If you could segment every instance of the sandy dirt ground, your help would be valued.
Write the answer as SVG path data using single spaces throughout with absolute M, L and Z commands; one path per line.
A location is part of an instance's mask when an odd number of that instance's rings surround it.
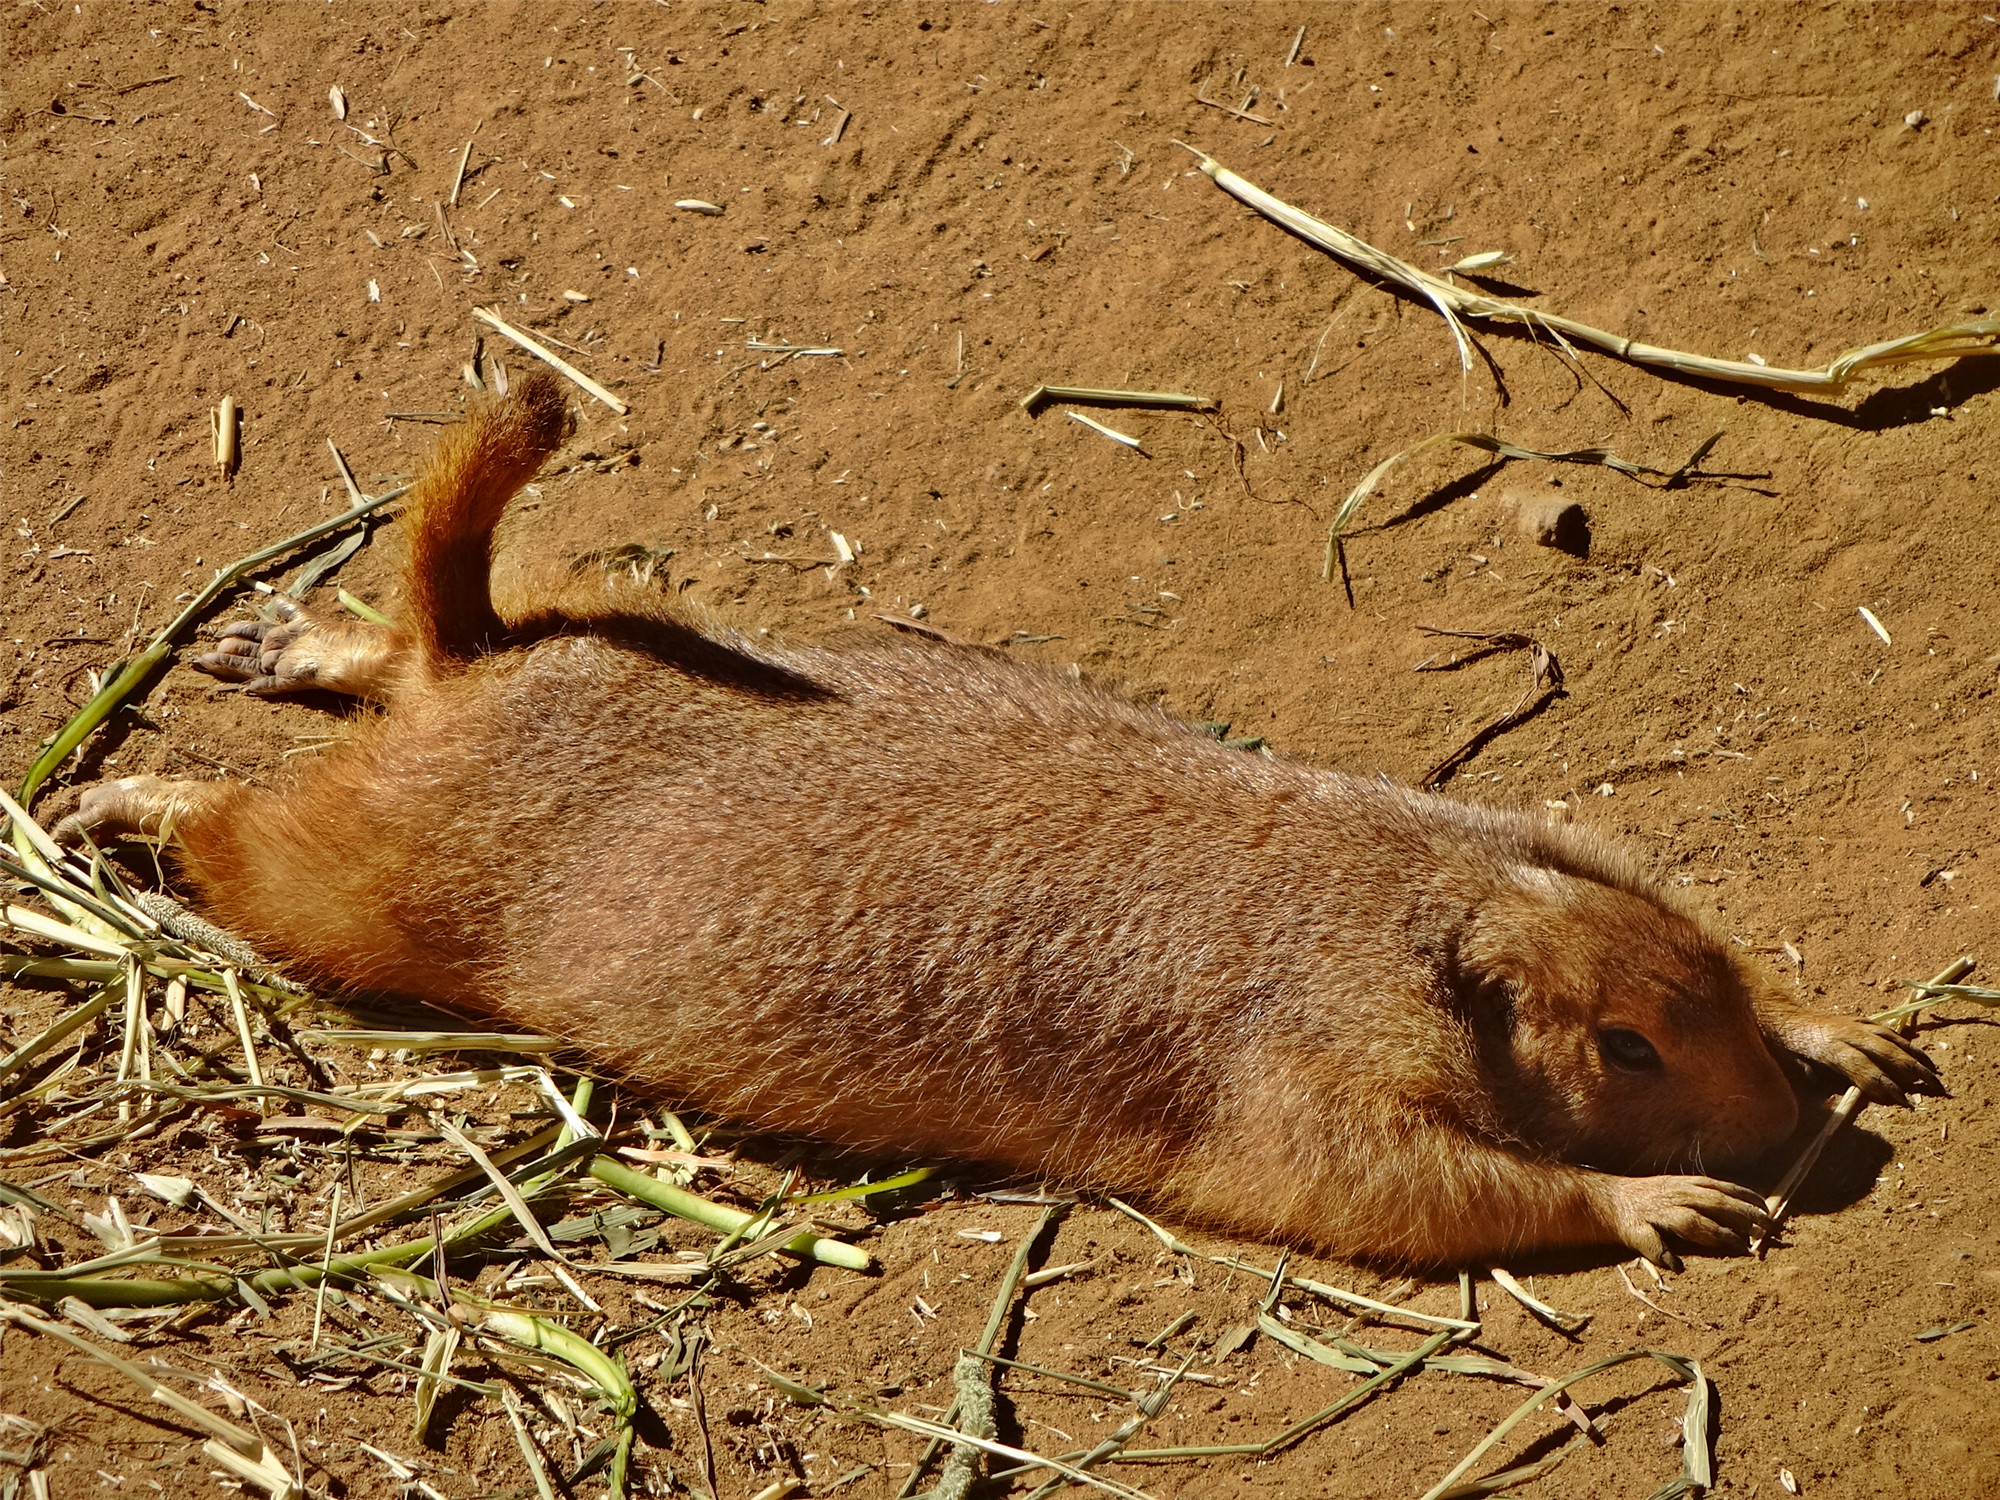
M 1367 281 L 1224 196 L 1176 142 L 1426 270 L 1500 250 L 1485 287 L 1656 345 L 1810 367 L 1855 346 L 1991 313 L 2000 290 L 2000 21 L 1973 5 L 1093 4 L 128 4 L 9 0 L 5 7 L 0 763 L 11 786 L 108 665 L 151 637 L 219 566 L 344 507 L 329 438 L 370 491 L 407 476 L 470 395 L 461 368 L 520 358 L 470 316 L 481 305 L 551 339 L 630 408 L 579 398 L 579 434 L 504 531 L 503 571 L 574 562 L 796 640 L 840 640 L 903 611 L 1319 764 L 1416 780 L 1529 688 L 1521 654 L 1417 674 L 1441 647 L 1423 628 L 1527 633 L 1559 657 L 1567 691 L 1464 762 L 1448 792 L 1602 827 L 1818 1005 L 1876 1011 L 1962 953 L 1998 966 L 1999 360 L 1904 366 L 1825 394 L 1749 393 L 1493 331 L 1468 377 L 1432 309 Z M 1768 1259 L 1695 1259 L 1663 1281 L 1604 1259 L 1515 1268 L 1588 1328 L 1563 1336 L 1482 1280 L 1483 1350 L 1548 1377 L 1647 1346 L 1698 1357 L 1717 1386 L 1715 1488 L 1734 1496 L 1964 1496 L 2000 1492 L 1997 1020 L 1959 1001 L 1922 1032 L 1955 1097 L 1862 1115 Z M 759 1370 L 932 1420 L 1037 1208 L 979 1199 L 971 1177 L 866 1224 L 879 1275 L 758 1262 L 677 1318 L 678 1288 L 587 1276 L 605 1311 L 573 1326 L 619 1344 L 644 1396 L 634 1492 L 894 1496 L 923 1442 L 789 1400 Z M 1177 1254 L 1110 1208 L 1083 1205 L 1054 1225 L 1029 1264 L 1083 1268 L 1030 1290 L 1003 1328 L 1000 1353 L 1134 1391 L 1194 1358 L 1142 1444 L 1255 1442 L 1327 1406 L 1357 1381 L 1261 1336 L 1218 1356 L 1263 1301 L 1268 1279 Z M 500 1401 L 455 1388 L 414 1437 L 409 1370 L 357 1358 L 308 1365 L 315 1299 L 294 1294 L 121 1323 L 119 1352 L 224 1412 L 212 1373 L 288 1425 L 313 1494 L 532 1496 L 534 1485 Z M 355 1163 L 204 1110 L 136 1143 L 73 1150 L 53 1128 L 65 1093 L 118 1063 L 115 1032 L 92 1031 L 71 1081 L 0 1122 L 0 1177 L 59 1206 L 38 1221 L 47 1265 L 102 1251 L 81 1223 L 115 1195 L 142 1227 L 197 1221 L 139 1191 L 134 1171 L 180 1172 L 267 1229 L 320 1230 L 336 1179 L 375 1202 L 464 1164 L 444 1145 L 380 1140 Z M 68 1345 L 14 1326 L 0 1340 L 6 1494 L 218 1494 L 198 1431 Z M 1379 1393 L 1276 1454 L 1107 1467 L 1149 1495 L 1418 1496 L 1528 1393 L 1497 1381 L 1430 1373 Z M 176 666 L 65 769 L 61 785 L 138 772 L 271 778 L 348 722 L 339 706 L 253 700 Z M 1580 1388 L 1603 1426 L 1528 1493 L 1645 1496 L 1678 1473 L 1682 1387 L 1646 1362 Z M 1047 1454 L 1089 1448 L 1132 1414 L 1117 1393 L 1007 1372 L 999 1439 Z M 1381 458 L 1451 429 L 1673 470 L 1721 434 L 1683 482 L 1440 449 L 1389 474 L 1322 577 L 1329 518 Z M 603 1474 L 568 1480 L 607 1426 L 572 1387 L 466 1349 L 456 1375 L 517 1385 L 558 1493 L 602 1494 Z M 1038 383 L 1193 392 L 1216 414 L 1098 410 L 1141 451 L 1019 400 Z M 415 1361 L 422 1325 L 360 1293 L 323 1310 L 319 1339 Z M 753 1140 L 697 1189 L 754 1208 L 796 1160 L 831 1186 L 843 1166 Z M 1295 1259 L 1294 1273 L 1450 1313 L 1458 1288 Z M 394 518 L 326 584 L 394 612 Z M 0 1051 L 32 1035 L 82 992 L 26 985 L 0 995 Z M 1556 1453 L 1568 1424 L 1544 1411 L 1500 1442 L 1475 1475 Z M 242 406 L 240 469 L 217 475 L 207 413 L 227 394 Z M 1515 518 L 1555 495 L 1582 508 L 1559 548 L 1537 544 Z M 462 1105 L 494 1142 L 533 1096 L 489 1090 Z M 1292 1290 L 1279 1305 L 1301 1326 L 1344 1328 L 1344 1314 Z M 189 1057 L 229 1042 L 228 1018 L 195 1010 Z M 496 1295 L 521 1251 L 454 1268 Z M 1278 1251 L 1188 1233 L 1201 1249 L 1272 1267 Z M 576 1312 L 560 1286 L 531 1274 L 512 1295 Z M 670 1220 L 657 1254 L 713 1240 Z M 1375 1328 L 1352 1336 L 1407 1350 L 1415 1334 Z M 700 1343 L 691 1376 L 667 1335 Z

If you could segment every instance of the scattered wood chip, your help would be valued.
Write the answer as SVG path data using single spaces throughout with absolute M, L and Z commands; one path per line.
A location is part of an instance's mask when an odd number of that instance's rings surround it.
M 1111 440 L 1144 455 L 1144 450 L 1139 439 L 1111 428 L 1079 412 L 1072 410 L 1067 413 L 1070 419 L 1083 425 Z
M 510 324 L 488 309 L 474 308 L 474 318 L 492 328 L 528 352 L 557 370 L 620 415 L 628 414 L 630 406 L 578 369 L 562 359 L 526 333 Z

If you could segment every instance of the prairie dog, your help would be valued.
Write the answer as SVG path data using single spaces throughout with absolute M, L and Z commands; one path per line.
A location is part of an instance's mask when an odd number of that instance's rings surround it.
M 1187 1220 L 1385 1263 L 1449 1267 L 1563 1246 L 1622 1245 L 1671 1263 L 1670 1242 L 1738 1250 L 1763 1211 L 1757 1194 L 1714 1176 L 1788 1135 L 1797 1115 L 1785 1062 L 1821 1063 L 1885 1102 L 1941 1089 L 1924 1055 L 1870 1023 L 1801 1010 L 1602 842 L 1567 828 L 1228 748 L 1164 715 L 974 647 L 900 641 L 835 649 L 754 644 L 658 610 L 553 605 L 502 613 L 489 595 L 491 536 L 504 504 L 566 436 L 568 416 L 554 379 L 532 372 L 441 440 L 411 499 L 403 624 L 393 631 L 334 628 L 298 612 L 281 627 L 240 626 L 200 665 L 268 692 L 333 684 L 390 706 L 281 791 L 135 778 L 90 789 L 61 835 L 170 832 L 179 866 L 209 916 L 303 978 L 395 991 L 563 1036 L 662 1099 L 855 1146 L 955 1156 L 1079 1185 L 1134 1191 Z

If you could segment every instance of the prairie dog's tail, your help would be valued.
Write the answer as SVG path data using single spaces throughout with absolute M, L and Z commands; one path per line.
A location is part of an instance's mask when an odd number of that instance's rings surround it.
M 514 377 L 509 396 L 475 405 L 463 424 L 444 430 L 419 478 L 406 513 L 409 536 L 404 572 L 406 624 L 424 670 L 446 673 L 495 648 L 504 627 L 492 604 L 490 577 L 492 536 L 505 505 L 567 437 L 572 426 L 563 390 L 553 373 L 534 367 Z

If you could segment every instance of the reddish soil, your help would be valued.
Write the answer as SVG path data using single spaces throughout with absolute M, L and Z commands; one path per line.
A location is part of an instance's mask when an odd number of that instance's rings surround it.
M 1432 310 L 1374 286 L 1220 194 L 1174 141 L 1197 144 L 1269 191 L 1422 266 L 1505 249 L 1507 294 L 1659 345 L 1793 366 L 1992 310 L 2000 285 L 2000 25 L 1979 6 L 1107 5 L 25 4 L 7 6 L 0 450 L 7 513 L 0 762 L 10 786 L 104 667 L 155 632 L 215 567 L 341 508 L 329 437 L 371 490 L 414 468 L 444 415 L 462 407 L 480 304 L 564 341 L 631 413 L 583 400 L 580 434 L 503 539 L 510 567 L 627 546 L 670 553 L 650 581 L 745 628 L 832 639 L 902 608 L 1318 763 L 1416 779 L 1523 692 L 1521 655 L 1415 676 L 1434 627 L 1533 634 L 1561 658 L 1568 694 L 1480 750 L 1449 783 L 1452 794 L 1570 814 L 1616 835 L 1825 1007 L 1875 1011 L 1963 952 L 1998 962 L 1998 360 L 1905 366 L 1831 396 L 1760 394 L 1658 375 L 1497 332 L 1468 380 Z M 1602 1261 L 1540 1271 L 1539 1294 L 1594 1321 L 1566 1340 L 1484 1284 L 1485 1349 L 1550 1376 L 1641 1345 L 1698 1355 L 1719 1387 L 1718 1489 L 1738 1496 L 1960 1496 L 2000 1492 L 1996 1022 L 1957 1002 L 1923 1033 L 1955 1098 L 1865 1114 L 1768 1260 L 1695 1260 L 1663 1286 Z M 896 1494 L 920 1441 L 784 1403 L 754 1364 L 933 1419 L 1033 1210 L 959 1198 L 889 1222 L 871 1243 L 884 1274 L 754 1268 L 708 1311 L 699 1376 L 719 1493 Z M 1279 1431 L 1353 1384 L 1263 1338 L 1214 1363 L 1212 1340 L 1253 1313 L 1264 1283 L 1174 1255 L 1110 1209 L 1078 1207 L 1034 1263 L 1091 1266 L 1033 1292 L 1002 1341 L 1013 1357 L 1136 1387 L 1142 1343 L 1190 1311 L 1171 1358 L 1205 1348 L 1144 1442 L 1206 1445 Z M 499 1403 L 451 1394 L 425 1444 L 412 1439 L 406 1376 L 359 1364 L 302 1384 L 272 1351 L 309 1335 L 311 1298 L 128 1325 L 123 1355 L 224 1378 L 294 1424 L 316 1493 L 532 1494 Z M 1491 1381 L 1427 1374 L 1273 1456 L 1111 1469 L 1153 1495 L 1415 1496 L 1441 1477 L 1523 1394 Z M 213 1494 L 198 1436 L 99 1365 L 18 1327 L 5 1332 L 0 1408 L 40 1424 L 50 1494 Z M 62 779 L 139 772 L 281 776 L 287 748 L 340 731 L 332 706 L 267 705 L 172 669 Z M 1680 1394 L 1661 1368 L 1628 1365 L 1583 1388 L 1608 1434 L 1535 1485 L 1542 1495 L 1645 1495 L 1676 1472 Z M 227 1129 L 0 1170 L 77 1213 L 148 1204 L 131 1171 L 176 1170 L 234 1192 L 262 1171 Z M 1345 580 L 1321 578 L 1326 521 L 1371 465 L 1426 435 L 1456 428 L 1673 469 L 1720 430 L 1695 479 L 1671 489 L 1599 469 L 1434 452 L 1389 475 L 1345 542 Z M 651 1410 L 637 1459 L 646 1492 L 708 1491 L 689 1380 L 660 1381 L 652 1332 L 625 1345 Z M 1131 1408 L 1017 1372 L 1003 1382 L 1001 1438 L 1046 1453 L 1090 1446 Z M 1042 381 L 1213 396 L 1221 414 L 1097 413 L 1144 442 L 1144 457 L 1020 396 Z M 1523 537 L 1511 507 L 1557 489 L 1588 512 L 1588 542 L 1562 552 Z M 338 585 L 393 612 L 394 522 L 339 571 Z M 274 1224 L 314 1228 L 336 1173 L 309 1152 L 276 1200 Z M 0 1052 L 38 1031 L 66 997 L 19 987 L 0 997 Z M 217 477 L 205 414 L 226 394 L 243 406 L 241 471 Z M 1499 1446 L 1478 1473 L 1552 1452 L 1564 1423 L 1540 1415 Z M 456 1166 L 445 1152 L 366 1168 L 372 1200 Z M 334 1318 L 343 1339 L 418 1326 L 367 1299 Z M 653 1318 L 625 1281 L 596 1277 L 611 1328 Z M 766 1165 L 699 1183 L 753 1203 L 779 1179 Z M 1334 1262 L 1292 1268 L 1368 1293 L 1395 1283 Z M 558 1468 L 591 1446 L 531 1411 Z M 364 1444 L 411 1460 L 428 1491 L 407 1489 Z M 79 1259 L 95 1242 L 47 1218 L 48 1243 Z M 786 358 L 745 348 L 750 338 L 844 350 Z M 1410 1296 L 1446 1312 L 1457 1292 L 1434 1283 Z M 509 1095 L 466 1106 L 502 1127 Z

